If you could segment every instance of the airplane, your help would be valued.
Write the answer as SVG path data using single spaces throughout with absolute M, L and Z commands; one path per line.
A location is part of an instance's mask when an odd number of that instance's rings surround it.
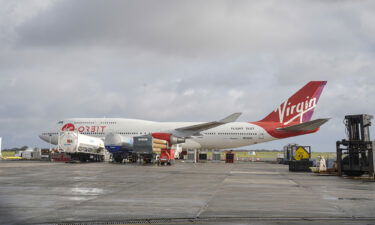
M 59 121 L 55 126 L 52 131 L 44 132 L 38 136 L 43 140 L 52 144 L 58 144 L 59 131 L 76 131 L 83 135 L 100 138 L 105 142 L 105 146 L 108 151 L 115 154 L 124 149 L 131 149 L 133 141 L 133 137 L 148 135 L 158 138 L 170 141 L 171 144 L 179 144 L 183 150 L 196 149 L 228 149 L 241 147 L 296 136 L 314 133 L 318 131 L 322 125 L 328 121 L 328 118 L 324 118 L 311 120 L 315 108 L 327 81 L 310 81 L 306 85 L 285 101 L 281 103 L 278 107 L 261 120 L 254 122 L 235 122 L 242 113 L 234 113 L 221 120 L 209 122 L 159 122 L 135 119 L 115 118 L 72 118 Z

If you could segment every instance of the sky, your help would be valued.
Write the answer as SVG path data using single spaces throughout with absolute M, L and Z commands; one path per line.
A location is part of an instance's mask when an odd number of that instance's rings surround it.
M 256 121 L 261 119 L 310 80 L 328 80 L 313 118 L 332 118 L 318 133 L 251 146 L 247 149 L 281 149 L 286 143 L 298 143 L 302 145 L 311 145 L 313 151 L 335 151 L 335 141 L 345 138 L 343 119 L 346 114 L 375 114 L 375 1 L 323 1 L 287 0 L 282 2 L 275 0 L 254 1 L 190 0 L 129 1 L 99 0 L 26 0 L 22 1 L 0 0 L 0 119 L 0 135 L 3 139 L 3 148 L 26 146 L 45 147 L 49 145 L 38 138 L 38 134 L 63 118 L 80 117 L 117 117 L 164 121 L 211 121 L 220 119 L 234 112 L 243 112 L 238 121 Z

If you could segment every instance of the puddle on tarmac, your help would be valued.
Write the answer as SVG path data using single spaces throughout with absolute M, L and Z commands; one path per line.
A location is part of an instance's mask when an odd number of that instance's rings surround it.
M 366 198 L 338 198 L 338 200 L 359 200 L 360 201 L 365 200 L 372 201 L 372 199 Z
M 325 200 L 339 200 L 339 198 L 331 195 L 323 194 L 322 198 Z
M 85 195 L 99 195 L 104 193 L 104 190 L 99 188 L 86 188 L 78 187 L 80 188 L 76 187 L 78 188 L 71 188 L 71 192 L 74 194 Z
M 70 197 L 67 199 L 74 201 L 83 201 L 90 200 L 96 197 L 92 197 L 80 196 L 72 196 L 74 197 Z
M 350 198 L 337 197 L 325 194 L 321 197 L 325 200 L 345 200 L 356 201 L 354 200 L 363 201 L 371 201 L 374 199 L 364 198 L 358 198 L 354 197 L 352 198 L 348 197 Z

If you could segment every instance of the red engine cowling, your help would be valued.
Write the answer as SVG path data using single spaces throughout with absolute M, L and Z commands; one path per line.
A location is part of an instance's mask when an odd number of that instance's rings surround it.
M 163 140 L 166 140 L 169 144 L 170 145 L 179 144 L 181 143 L 185 143 L 185 138 L 180 138 L 176 137 L 169 133 L 152 133 L 152 137 L 155 138 Z

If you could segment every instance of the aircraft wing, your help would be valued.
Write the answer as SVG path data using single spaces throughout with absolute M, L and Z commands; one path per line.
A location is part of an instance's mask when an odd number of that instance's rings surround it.
M 189 137 L 195 135 L 200 135 L 199 133 L 202 131 L 210 129 L 227 123 L 234 122 L 237 120 L 242 113 L 234 113 L 218 121 L 214 121 L 205 123 L 202 123 L 190 126 L 178 128 L 171 132 L 173 133 L 177 136 L 182 137 Z
M 277 128 L 276 130 L 281 131 L 310 131 L 318 128 L 329 120 L 329 118 L 325 118 L 323 119 L 319 119 L 313 120 L 296 125 L 281 128 Z

